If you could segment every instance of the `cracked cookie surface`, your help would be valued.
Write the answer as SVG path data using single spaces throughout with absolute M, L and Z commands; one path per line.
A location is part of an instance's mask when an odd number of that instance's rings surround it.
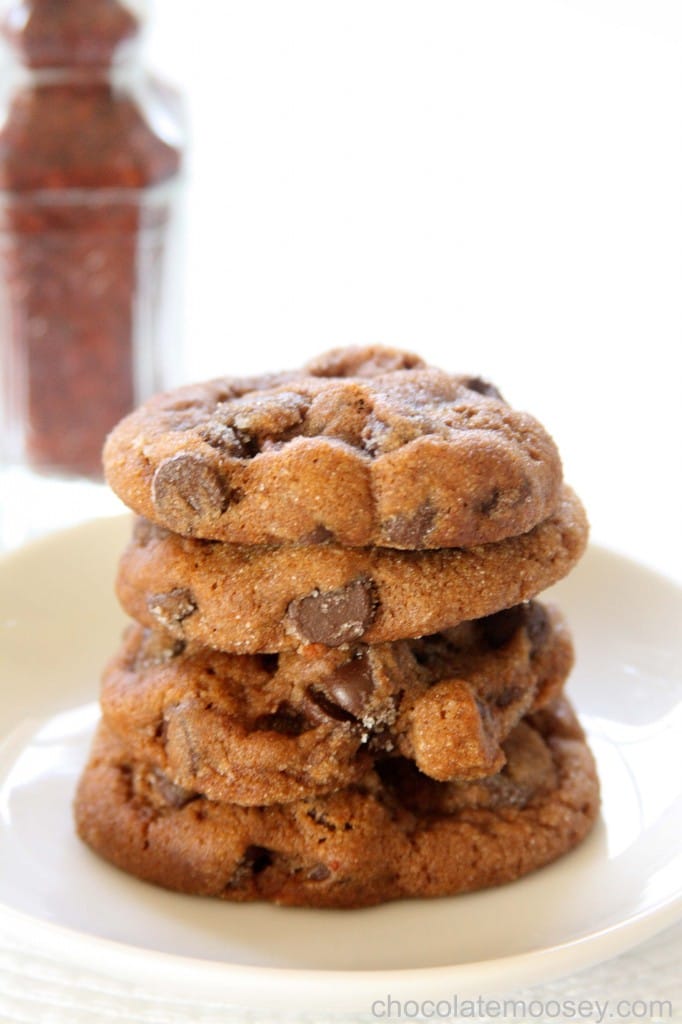
M 561 688 L 572 665 L 572 642 L 558 610 L 532 602 L 436 635 L 416 640 L 346 649 L 310 648 L 303 654 L 232 655 L 204 648 L 193 649 L 169 635 L 135 626 L 128 629 L 122 648 L 104 672 L 100 699 L 105 722 L 137 757 L 156 766 L 176 784 L 216 800 L 248 805 L 279 803 L 338 789 L 363 777 L 377 758 L 397 754 L 413 761 L 422 772 L 439 780 L 492 776 L 505 764 L 502 743 L 524 714 L 547 703 Z
M 265 807 L 244 807 L 211 801 L 172 783 L 157 768 L 137 759 L 101 724 L 76 795 L 75 812 L 79 834 L 97 853 L 129 873 L 173 890 L 234 900 L 269 900 L 280 904 L 319 907 L 362 907 L 397 898 L 443 896 L 507 883 L 554 860 L 585 838 L 598 813 L 599 793 L 593 758 L 569 704 L 563 699 L 522 721 L 505 742 L 506 765 L 496 776 L 471 782 L 434 782 L 401 758 L 385 761 L 355 784 L 328 795 Z
M 383 548 L 349 548 L 336 545 L 257 547 L 184 538 L 139 519 L 132 540 L 121 559 L 116 590 L 125 611 L 142 624 L 153 628 L 161 626 L 180 639 L 236 653 L 274 652 L 297 649 L 313 644 L 343 646 L 359 642 L 373 644 L 436 633 L 464 621 L 482 617 L 532 598 L 568 573 L 584 551 L 588 530 L 584 511 L 577 497 L 565 486 L 558 510 L 528 533 L 466 550 L 402 551 Z
M 531 415 L 511 409 L 492 385 L 476 377 L 448 375 L 409 353 L 381 347 L 332 350 L 298 371 L 252 378 L 219 379 L 154 397 L 121 421 L 107 440 L 103 459 L 108 482 L 127 505 L 140 515 L 181 535 L 241 544 L 322 543 L 330 540 L 349 547 L 375 545 L 405 549 L 464 547 L 497 541 L 529 530 L 556 510 L 561 494 L 562 467 L 553 440 Z

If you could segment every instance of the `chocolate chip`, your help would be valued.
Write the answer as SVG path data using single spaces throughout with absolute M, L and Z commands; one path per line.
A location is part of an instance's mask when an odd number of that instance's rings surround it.
M 328 697 L 324 691 L 317 687 L 311 685 L 306 692 L 305 710 L 313 724 L 318 724 L 328 718 L 340 722 L 348 722 L 355 721 L 355 716 Z
M 490 382 L 478 376 L 465 378 L 462 382 L 463 386 L 470 390 L 487 397 L 491 397 L 500 401 L 504 401 L 503 397 L 496 387 Z
M 493 490 L 484 498 L 477 503 L 477 510 L 484 515 L 490 515 L 497 509 L 502 495 L 499 488 L 493 488 Z
M 513 636 L 524 624 L 525 616 L 523 606 L 517 605 L 481 619 L 480 624 L 484 638 L 490 648 L 497 649 L 509 642 Z
M 258 455 L 261 449 L 261 445 L 257 437 L 253 436 L 245 431 L 235 429 L 235 433 L 239 446 L 237 457 L 247 459 L 253 458 Z
M 434 809 L 435 795 L 443 788 L 442 783 L 437 783 L 419 771 L 413 762 L 399 756 L 395 756 L 379 760 L 374 766 L 385 789 L 403 806 L 410 809 L 417 809 L 420 814 L 427 814 Z
M 188 452 L 181 452 L 161 462 L 155 471 L 152 483 L 152 500 L 157 511 L 174 530 L 181 533 L 190 533 L 198 520 L 218 518 L 225 510 L 228 503 L 228 493 L 225 483 L 214 468 L 201 455 Z
M 523 688 L 511 686 L 504 689 L 495 697 L 495 706 L 500 709 L 506 708 L 513 703 L 519 700 L 524 694 Z
M 549 617 L 545 608 L 542 604 L 534 601 L 530 601 L 524 606 L 525 618 L 525 626 L 530 640 L 533 654 L 546 643 L 550 633 L 550 624 Z
M 433 527 L 436 514 L 434 507 L 428 501 L 420 506 L 414 514 L 410 515 L 399 514 L 388 520 L 384 529 L 385 540 L 388 544 L 409 549 L 417 549 L 424 546 L 429 533 Z
M 331 874 L 330 870 L 324 863 L 319 863 L 309 870 L 308 875 L 308 879 L 312 881 L 323 881 L 329 878 Z
M 177 809 L 181 808 L 200 795 L 175 783 L 166 775 L 157 768 L 153 768 L 153 784 L 160 795 L 170 806 Z
M 299 736 L 309 727 L 305 716 L 284 701 L 274 713 L 259 716 L 253 723 L 253 729 L 259 731 L 270 731 L 289 736 Z
M 479 620 L 486 642 L 494 649 L 501 647 L 509 641 L 517 630 L 521 628 L 525 629 L 529 638 L 533 652 L 537 651 L 547 640 L 550 630 L 550 622 L 546 609 L 539 603 L 532 600 L 527 603 L 515 606 Z
M 272 864 L 273 854 L 264 847 L 252 845 L 247 847 L 235 866 L 232 876 L 224 888 L 226 893 L 245 888 L 251 881 L 254 875 L 259 874 Z
M 321 524 L 319 524 L 303 539 L 303 543 L 312 545 L 325 543 L 334 539 L 334 533 Z
M 192 774 L 196 775 L 200 765 L 200 749 L 193 729 L 191 720 L 188 720 L 188 702 L 181 702 L 167 706 L 164 711 L 165 739 L 167 749 L 180 749 L 183 758 L 188 760 Z
M 392 433 L 389 424 L 380 419 L 373 411 L 368 417 L 361 435 L 361 440 L 364 451 L 372 458 L 378 457 L 386 448 L 390 448 L 390 444 Z
M 145 547 L 154 540 L 160 539 L 167 535 L 168 531 L 164 528 L 151 522 L 143 517 L 137 517 L 134 522 L 132 534 L 135 543 L 141 547 Z
M 279 655 L 276 653 L 262 653 L 257 656 L 261 668 L 270 675 L 273 675 L 277 672 L 279 664 Z
M 474 697 L 474 701 L 480 720 L 481 725 L 484 731 L 488 731 L 493 728 L 493 713 L 491 708 L 485 701 L 478 697 Z
M 306 597 L 292 601 L 288 608 L 288 614 L 298 633 L 305 641 L 335 647 L 360 639 L 376 616 L 377 601 L 375 584 L 370 578 L 362 577 L 338 589 L 323 592 L 316 590 Z
M 185 642 L 181 639 L 156 630 L 144 629 L 134 664 L 135 670 L 141 670 L 167 663 L 182 653 L 185 647 Z
M 198 606 L 191 591 L 186 588 L 176 588 L 166 593 L 149 595 L 147 602 L 147 606 L 150 613 L 160 625 L 172 631 L 176 630 L 181 623 L 195 612 Z
M 485 496 L 477 502 L 476 509 L 484 515 L 491 515 L 499 510 L 502 504 L 502 512 L 506 511 L 510 508 L 515 508 L 525 505 L 532 493 L 532 485 L 526 476 L 515 489 L 503 493 L 499 488 L 495 487 Z
M 262 846 L 251 845 L 246 848 L 241 861 L 241 866 L 246 869 L 253 875 L 259 874 L 271 865 L 273 861 L 273 856 L 272 852 Z
M 433 660 L 431 648 L 429 644 L 425 644 L 417 640 L 413 649 L 413 656 L 418 666 L 425 667 L 430 667 Z
M 336 669 L 331 676 L 324 679 L 320 685 L 326 696 L 342 709 L 356 718 L 360 717 L 367 702 L 374 688 L 374 682 L 369 661 L 365 653 L 361 653 Z
M 323 828 L 332 833 L 337 832 L 337 825 L 326 815 L 324 811 L 319 809 L 314 805 L 305 812 L 307 817 L 315 823 L 319 825 Z

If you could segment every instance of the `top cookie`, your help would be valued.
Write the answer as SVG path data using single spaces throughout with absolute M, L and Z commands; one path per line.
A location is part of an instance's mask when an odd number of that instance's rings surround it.
M 381 546 L 406 549 L 465 547 L 497 541 L 526 532 L 553 513 L 560 501 L 562 472 L 557 448 L 542 426 L 528 414 L 512 410 L 493 386 L 477 377 L 453 376 L 426 365 L 416 355 L 388 348 L 372 347 L 333 350 L 296 371 L 253 378 L 218 379 L 154 397 L 119 423 L 105 443 L 104 468 L 109 483 L 130 509 L 181 535 L 240 544 L 320 543 L 329 539 L 346 546 Z

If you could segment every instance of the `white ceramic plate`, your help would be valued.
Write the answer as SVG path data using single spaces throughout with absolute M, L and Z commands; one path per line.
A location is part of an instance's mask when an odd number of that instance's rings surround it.
M 579 659 L 570 687 L 596 752 L 603 786 L 603 816 L 586 843 L 559 862 L 504 888 L 452 899 L 402 902 L 356 912 L 290 910 L 263 905 L 232 905 L 176 895 L 136 881 L 97 859 L 73 835 L 70 804 L 97 712 L 95 703 L 101 666 L 115 648 L 123 621 L 111 591 L 116 559 L 130 528 L 126 517 L 95 522 L 46 538 L 5 558 L 0 567 L 0 915 L 20 935 L 67 965 L 79 964 L 172 995 L 250 1007 L 367 1013 L 376 998 L 433 999 L 493 994 L 555 977 L 622 951 L 676 920 L 682 901 L 680 841 L 681 795 L 682 591 L 663 578 L 612 554 L 592 549 L 575 573 L 555 590 L 574 629 Z

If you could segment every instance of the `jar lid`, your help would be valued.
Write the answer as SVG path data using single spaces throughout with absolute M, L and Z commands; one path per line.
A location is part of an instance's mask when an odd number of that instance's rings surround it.
M 144 0 L 4 0 L 0 9 L 0 34 L 26 65 L 33 68 L 90 67 L 108 67 L 139 37 L 144 15 Z

